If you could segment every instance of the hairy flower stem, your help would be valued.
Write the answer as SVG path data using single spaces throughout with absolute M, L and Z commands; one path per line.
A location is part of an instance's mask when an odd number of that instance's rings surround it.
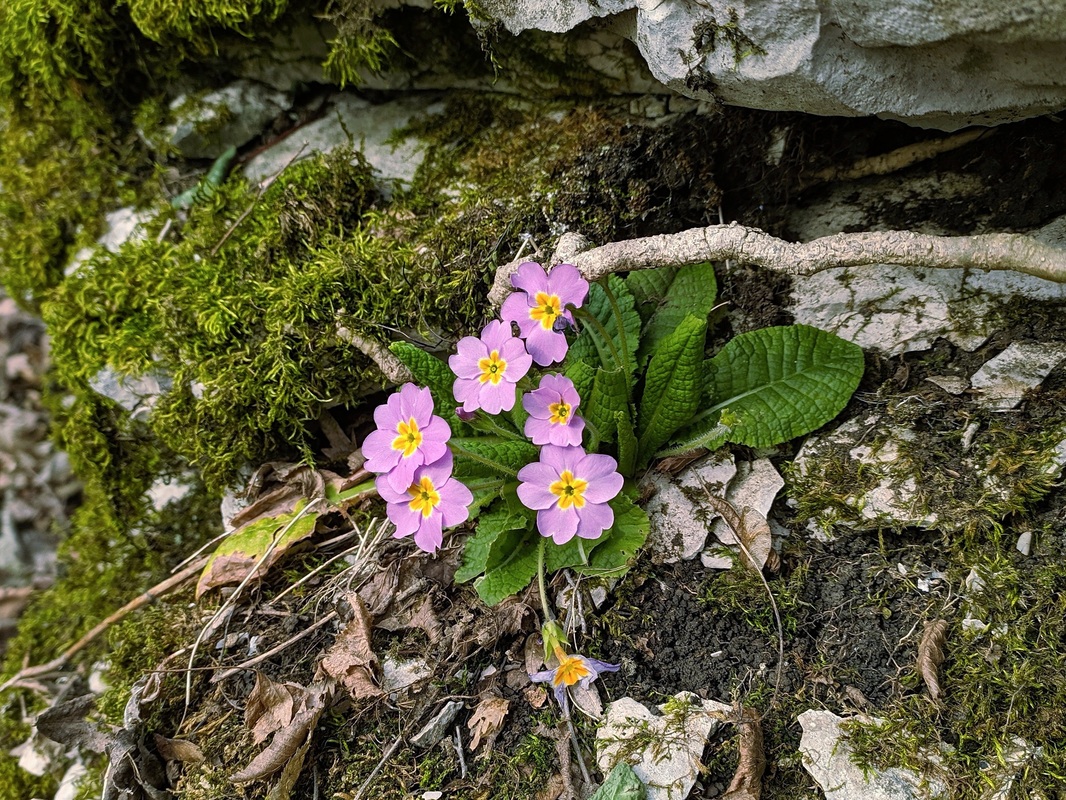
M 568 305 L 567 308 L 578 317 L 585 322 L 593 327 L 603 340 L 609 349 L 614 359 L 614 363 L 620 366 L 624 364 L 612 339 L 600 321 L 592 314 L 583 308 L 578 308 L 572 305 Z M 600 353 L 601 362 L 605 362 L 602 351 Z M 600 349 L 597 340 L 593 339 L 596 345 L 598 350 Z
M 545 555 L 547 539 L 541 538 L 538 548 L 538 587 L 543 614 L 546 623 L 555 621 L 555 616 L 550 605 L 547 594 L 546 581 Z
M 598 282 L 603 289 L 611 306 L 615 319 L 617 329 L 620 335 L 620 343 L 623 361 L 622 364 L 628 371 L 630 367 L 630 356 L 622 313 L 620 307 L 614 294 L 609 287 L 609 275 Z

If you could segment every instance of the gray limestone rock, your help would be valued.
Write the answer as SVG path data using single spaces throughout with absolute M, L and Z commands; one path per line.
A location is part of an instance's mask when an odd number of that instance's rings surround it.
M 244 168 L 244 174 L 249 181 L 258 182 L 271 178 L 295 160 L 306 158 L 317 152 L 328 152 L 351 141 L 354 146 L 361 149 L 368 162 L 384 179 L 409 182 L 424 158 L 424 145 L 415 137 L 394 141 L 396 131 L 408 125 L 417 115 L 439 113 L 444 107 L 433 98 L 411 96 L 376 105 L 352 94 L 338 94 L 321 118 L 305 126 L 248 161 Z
M 215 159 L 230 146 L 240 147 L 263 132 L 265 126 L 290 107 L 291 96 L 266 85 L 248 80 L 240 80 L 223 88 L 198 97 L 179 96 L 171 104 L 171 109 L 177 118 L 170 128 L 170 141 L 186 158 Z
M 612 19 L 614 28 L 636 44 L 657 79 L 681 94 L 755 108 L 802 111 L 828 115 L 871 115 L 949 130 L 970 125 L 995 124 L 1058 110 L 1066 104 L 1066 1 L 1045 0 L 1020 6 L 982 0 L 964 4 L 937 4 L 922 0 L 902 0 L 889 8 L 872 0 L 837 2 L 830 0 L 739 0 L 730 4 L 677 0 L 649 4 L 632 0 L 487 0 L 479 7 L 515 33 L 530 29 L 562 33 L 596 17 Z
M 650 480 L 656 491 L 646 507 L 651 523 L 648 544 L 653 560 L 659 564 L 694 559 L 704 547 L 710 529 L 709 524 L 714 514 L 710 509 L 698 502 L 698 498 L 708 489 L 721 495 L 737 473 L 737 468 L 730 454 L 719 458 L 704 459 L 690 466 L 673 478 L 654 472 Z
M 731 712 L 731 706 L 711 700 L 701 700 L 691 692 L 680 692 L 654 712 L 632 698 L 624 697 L 609 704 L 596 733 L 597 764 L 605 775 L 624 758 L 647 788 L 647 800 L 684 800 L 690 793 L 700 773 L 702 754 L 708 739 L 720 726 L 720 716 Z M 633 742 L 640 742 L 636 752 L 630 752 Z
M 799 750 L 803 757 L 804 766 L 821 787 L 827 800 L 932 800 L 949 796 L 946 785 L 936 771 L 938 763 L 935 753 L 929 756 L 929 769 L 925 775 L 894 767 L 878 771 L 865 771 L 850 760 L 851 749 L 843 735 L 842 723 L 848 722 L 829 711 L 809 710 L 799 715 L 798 720 L 803 730 Z M 856 721 L 878 723 L 876 719 L 856 716 Z
M 1040 385 L 1050 372 L 1066 358 L 1066 346 L 1055 343 L 1027 342 L 1013 342 L 1002 352 L 985 363 L 971 378 L 971 386 L 977 393 L 977 401 L 979 405 L 994 411 L 1005 411 L 1016 407 L 1021 401 L 1025 392 Z

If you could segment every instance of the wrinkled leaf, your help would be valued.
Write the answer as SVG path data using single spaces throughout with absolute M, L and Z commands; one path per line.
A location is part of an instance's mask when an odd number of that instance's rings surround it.
M 638 352 L 638 365 L 643 367 L 657 351 L 662 343 L 678 329 L 688 316 L 694 316 L 705 323 L 716 301 L 717 288 L 713 264 L 705 263 L 684 266 L 679 269 L 643 331 Z
M 647 514 L 623 493 L 608 503 L 615 513 L 615 520 L 611 529 L 601 537 L 591 555 L 587 565 L 575 565 L 574 570 L 582 574 L 593 576 L 620 576 L 624 574 L 646 540 L 650 526 Z
M 725 441 L 756 447 L 770 447 L 807 433 L 832 420 L 845 406 L 857 387 L 863 374 L 864 360 L 861 348 L 832 334 L 804 325 L 766 328 L 737 336 L 707 363 L 706 386 L 713 405 L 701 414 L 695 423 L 678 434 L 676 442 L 663 451 L 663 455 L 673 455 L 698 447 L 714 448 Z
M 323 710 L 322 705 L 307 708 L 298 713 L 288 725 L 277 732 L 269 745 L 252 760 L 245 768 L 230 776 L 232 782 L 238 784 L 249 783 L 266 778 L 286 766 L 309 739 Z
M 504 500 L 480 516 L 476 533 L 467 540 L 464 550 L 462 563 L 454 577 L 455 582 L 460 583 L 472 580 L 483 573 L 488 567 L 494 546 L 502 534 L 508 531 L 525 531 L 530 527 L 531 513 L 520 508 L 520 504 L 516 504 L 517 496 L 510 492 L 506 492 Z
M 382 696 L 383 692 L 375 683 L 374 674 L 377 658 L 371 647 L 372 622 L 362 598 L 356 592 L 349 592 L 346 597 L 352 609 L 353 617 L 342 631 L 327 652 L 321 663 L 322 670 L 341 684 L 355 700 L 364 700 Z
M 449 443 L 456 460 L 455 476 L 462 478 L 469 476 L 474 477 L 487 474 L 496 474 L 513 478 L 519 469 L 538 458 L 538 449 L 529 442 L 506 439 L 498 437 L 482 436 L 484 437 L 452 438 Z
M 235 531 L 222 541 L 205 566 L 196 589 L 197 598 L 210 589 L 244 580 L 267 551 L 272 550 L 259 568 L 256 577 L 261 578 L 277 560 L 281 558 L 290 547 L 313 534 L 317 520 L 317 513 L 302 513 L 307 505 L 307 499 L 300 499 L 291 512 L 259 520 Z
M 588 399 L 581 404 L 581 412 L 584 417 L 594 428 L 601 438 L 601 442 L 612 443 L 616 441 L 616 414 L 629 414 L 629 391 L 624 371 L 620 368 L 608 371 L 602 368 L 597 368 Z
M 634 298 L 637 311 L 645 322 L 653 316 L 660 303 L 664 300 L 679 268 L 673 267 L 661 267 L 659 268 L 634 270 L 626 275 L 625 282 L 627 287 Z
M 510 595 L 516 594 L 527 587 L 537 572 L 539 535 L 530 530 L 504 532 L 493 544 L 493 549 L 486 567 L 485 575 L 475 581 L 474 586 L 480 598 L 489 606 L 495 605 Z
M 472 736 L 470 747 L 471 752 L 477 751 L 484 737 L 486 750 L 490 750 L 491 746 L 502 727 L 505 718 L 509 710 L 509 701 L 501 697 L 493 696 L 487 696 L 482 698 L 468 721 L 467 726 Z
M 275 682 L 260 672 L 256 670 L 256 683 L 246 701 L 245 712 L 245 724 L 252 733 L 254 744 L 260 744 L 273 733 L 289 724 L 295 714 L 296 702 L 295 691 L 287 686 Z M 299 690 L 303 687 L 293 687 Z
M 621 330 L 615 313 L 604 289 L 599 283 L 593 282 L 584 309 L 598 320 L 607 334 L 607 339 L 588 321 L 579 321 L 582 330 L 570 346 L 565 362 L 567 368 L 580 360 L 593 365 L 601 365 L 607 369 L 623 369 L 628 379 L 634 369 L 641 324 L 640 316 L 635 309 L 635 301 L 624 281 L 616 275 L 611 275 L 607 281 L 621 312 Z M 629 353 L 629 364 L 624 363 L 626 353 Z
M 86 694 L 58 704 L 38 715 L 36 722 L 36 728 L 40 734 L 69 748 L 82 748 L 98 753 L 103 753 L 111 740 L 111 736 L 84 718 L 94 708 L 95 694 Z
M 917 666 L 931 697 L 934 701 L 940 699 L 941 689 L 938 680 L 938 670 L 945 657 L 944 647 L 949 626 L 948 622 L 944 620 L 935 620 L 925 623 L 921 640 L 918 649 Z
M 702 366 L 706 335 L 706 319 L 690 315 L 685 317 L 669 335 L 664 337 L 654 351 L 647 369 L 639 416 L 639 453 L 638 466 L 644 466 L 660 447 L 680 428 L 688 423 L 700 406 L 703 392 L 703 373 Z

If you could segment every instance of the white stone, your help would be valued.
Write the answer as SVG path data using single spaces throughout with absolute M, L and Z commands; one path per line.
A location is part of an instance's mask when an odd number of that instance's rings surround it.
M 185 497 L 193 488 L 191 484 L 175 479 L 157 478 L 146 493 L 154 509 L 159 512 L 169 504 Z
M 799 715 L 798 720 L 803 730 L 799 748 L 805 768 L 821 786 L 827 800 L 930 800 L 947 796 L 947 786 L 934 772 L 938 764 L 936 755 L 929 756 L 930 769 L 925 775 L 894 767 L 880 771 L 872 770 L 866 772 L 850 760 L 852 750 L 843 734 L 841 724 L 847 721 L 829 711 L 809 710 Z M 877 724 L 880 720 L 861 716 L 850 718 L 860 722 Z
M 741 462 L 736 465 L 736 475 L 729 484 L 724 498 L 740 512 L 746 507 L 753 508 L 765 517 L 769 515 L 773 503 L 778 493 L 784 487 L 784 480 L 769 460 L 764 458 L 749 462 Z M 725 544 L 736 544 L 736 538 L 733 531 L 720 517 L 714 522 L 713 531 L 719 541 Z
M 930 376 L 925 379 L 930 382 L 952 395 L 960 395 L 970 388 L 970 384 L 969 379 L 955 376 Z
M 89 379 L 89 386 L 99 394 L 112 400 L 128 411 L 136 418 L 142 418 L 148 415 L 159 397 L 171 388 L 172 384 L 168 376 L 160 374 L 150 374 L 139 376 L 122 376 L 108 366 Z
M 728 4 L 674 0 L 650 3 L 639 0 L 486 0 L 479 7 L 515 33 L 530 29 L 561 33 L 594 18 L 612 18 L 614 28 L 636 44 L 655 77 L 674 91 L 693 97 L 770 110 L 795 110 L 824 115 L 872 115 L 950 130 L 971 125 L 992 124 L 1055 111 L 1066 105 L 1066 3 L 1054 0 L 1020 6 L 983 0 L 962 4 L 937 4 L 922 0 L 902 0 L 888 7 L 874 0 L 856 0 L 846 3 L 815 0 L 737 0 Z
M 381 661 L 381 689 L 387 694 L 393 694 L 407 691 L 430 679 L 433 674 L 433 670 L 426 660 L 419 658 L 401 660 L 386 656 Z
M 181 95 L 171 103 L 171 110 L 179 117 L 169 128 L 170 141 L 186 158 L 205 159 L 217 159 L 229 146 L 240 147 L 259 135 L 270 122 L 288 109 L 291 104 L 291 96 L 261 83 L 248 80 L 238 80 L 230 85 L 197 98 Z
M 89 773 L 84 764 L 76 762 L 69 766 L 61 779 L 59 786 L 53 800 L 74 800 L 78 795 L 79 782 Z
M 1013 342 L 1002 352 L 984 364 L 971 378 L 971 387 L 978 391 L 976 399 L 981 406 L 996 411 L 1004 411 L 1016 407 L 1021 401 L 1025 392 L 1038 386 L 1047 376 L 1066 356 L 1066 346 L 1056 343 L 1024 342 Z
M 711 700 L 701 700 L 691 692 L 681 692 L 654 712 L 632 698 L 624 697 L 609 704 L 596 734 L 597 765 L 605 775 L 625 756 L 637 776 L 647 787 L 647 800 L 685 800 L 699 776 L 703 752 L 708 739 L 720 726 L 720 717 L 731 712 L 731 706 Z M 632 739 L 640 741 L 642 746 L 637 752 L 630 752 Z
M 1030 553 L 1032 542 L 1032 532 L 1026 531 L 1019 535 L 1016 545 L 1016 549 L 1023 555 L 1028 556 Z
M 673 478 L 654 472 L 649 480 L 657 491 L 645 507 L 651 521 L 648 545 L 654 561 L 658 563 L 671 563 L 695 558 L 704 547 L 714 513 L 706 506 L 688 499 L 685 490 L 694 496 L 702 496 L 707 489 L 721 497 L 738 471 L 731 455 L 725 455 L 719 459 L 713 458 L 698 461 Z
M 307 158 L 317 152 L 328 152 L 349 142 L 362 151 L 367 160 L 384 179 L 410 183 L 425 154 L 425 145 L 413 136 L 397 142 L 391 141 L 396 131 L 408 125 L 417 115 L 441 113 L 443 105 L 420 96 L 407 97 L 376 105 L 352 94 L 337 94 L 321 118 L 303 127 L 253 158 L 244 166 L 244 173 L 250 182 L 259 182 L 272 178 L 295 160 Z
M 437 744 L 447 734 L 447 730 L 463 707 L 463 701 L 453 700 L 445 704 L 443 708 L 417 733 L 411 737 L 411 744 L 421 749 L 427 749 Z

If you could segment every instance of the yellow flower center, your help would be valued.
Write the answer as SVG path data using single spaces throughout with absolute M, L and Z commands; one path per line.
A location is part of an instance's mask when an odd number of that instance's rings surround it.
M 418 484 L 412 484 L 407 493 L 412 497 L 408 507 L 413 511 L 420 512 L 424 519 L 431 516 L 435 507 L 440 503 L 441 498 L 432 481 L 428 476 L 423 476 Z
M 480 383 L 490 382 L 494 385 L 498 385 L 503 379 L 505 371 L 507 366 L 507 362 L 501 358 L 497 350 L 492 350 L 488 358 L 483 358 L 479 360 L 478 365 L 481 373 L 478 379 Z
M 574 476 L 570 470 L 564 470 L 560 475 L 560 479 L 550 484 L 549 491 L 558 497 L 557 506 L 564 510 L 574 506 L 579 509 L 583 507 L 586 502 L 583 495 L 588 486 L 588 482 Z
M 551 330 L 557 318 L 562 312 L 562 306 L 560 298 L 556 295 L 549 295 L 543 291 L 535 294 L 535 307 L 529 310 L 529 315 L 532 320 L 538 321 L 545 330 Z
M 553 688 L 561 685 L 572 686 L 582 679 L 592 675 L 592 671 L 586 666 L 584 659 L 574 655 L 562 655 L 559 659 L 559 666 L 556 670 L 552 682 Z
M 409 458 L 423 441 L 423 435 L 420 431 L 417 421 L 412 417 L 406 422 L 401 421 L 397 425 L 397 436 L 392 443 L 392 449 L 401 451 L 404 458 Z
M 567 424 L 570 417 L 571 406 L 564 402 L 550 404 L 549 409 L 550 413 L 549 422 L 555 424 Z

